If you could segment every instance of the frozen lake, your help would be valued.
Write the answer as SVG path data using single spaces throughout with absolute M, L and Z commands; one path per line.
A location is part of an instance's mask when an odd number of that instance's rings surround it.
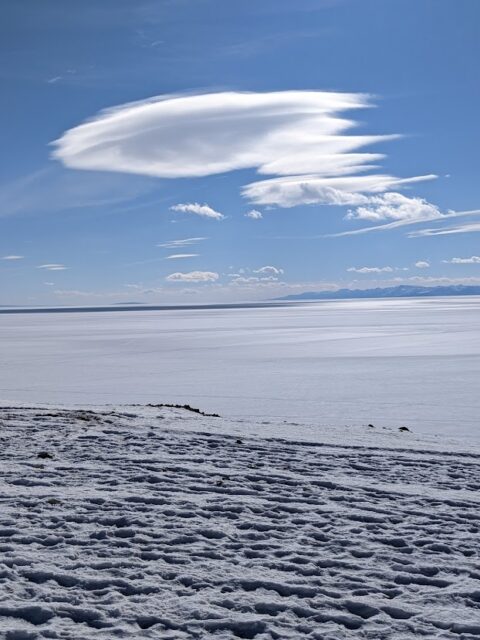
M 184 402 L 231 417 L 279 418 L 332 425 L 365 424 L 396 426 L 406 425 L 418 432 L 480 435 L 480 297 L 448 298 L 330 301 L 273 308 L 246 308 L 108 312 L 22 314 L 0 315 L 1 364 L 0 375 L 0 404 L 100 404 L 113 403 Z

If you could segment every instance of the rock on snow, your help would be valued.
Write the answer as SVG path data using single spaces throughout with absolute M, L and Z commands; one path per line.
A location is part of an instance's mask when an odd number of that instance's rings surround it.
M 316 433 L 316 442 L 278 437 L 299 431 L 299 425 L 242 423 L 198 415 L 179 408 L 119 407 L 93 410 L 38 408 L 4 408 L 0 410 L 0 636 L 6 640 L 118 638 L 213 639 L 254 638 L 258 640 L 305 638 L 330 640 L 357 638 L 406 640 L 413 637 L 471 639 L 480 637 L 480 562 L 478 557 L 480 522 L 480 451 L 473 446 L 465 450 L 447 443 L 419 441 L 413 434 L 375 428 Z

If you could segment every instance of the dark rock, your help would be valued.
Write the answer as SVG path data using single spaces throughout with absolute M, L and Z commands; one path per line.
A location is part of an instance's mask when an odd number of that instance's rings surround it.
M 52 459 L 53 457 L 53 455 L 46 451 L 40 451 L 37 455 L 38 458 L 45 459 Z

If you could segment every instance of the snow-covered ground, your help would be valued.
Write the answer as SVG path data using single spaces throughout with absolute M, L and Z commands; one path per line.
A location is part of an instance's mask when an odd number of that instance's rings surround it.
M 155 407 L 119 406 L 95 409 L 9 408 L 0 409 L 0 637 L 9 640 L 117 638 L 216 639 L 255 638 L 259 640 L 302 638 L 329 640 L 356 638 L 404 640 L 417 637 L 466 639 L 480 637 L 480 446 L 434 437 L 419 437 L 412 432 L 368 426 L 326 430 L 284 421 L 233 420 L 202 416 L 185 410 Z
M 281 417 L 336 426 L 367 423 L 400 426 L 404 424 L 424 433 L 479 434 L 480 394 L 480 297 L 332 301 L 286 307 L 109 312 L 101 313 L 56 313 L 0 315 L 0 402 L 9 403 L 83 404 L 172 402 L 197 404 L 212 412 L 260 420 Z

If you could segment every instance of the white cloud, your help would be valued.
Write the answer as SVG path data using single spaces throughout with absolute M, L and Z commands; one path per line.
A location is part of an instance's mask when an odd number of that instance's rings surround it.
M 205 237 L 196 237 L 192 238 L 181 239 L 168 241 L 156 245 L 159 247 L 172 249 L 176 249 L 192 245 L 197 243 L 209 239 Z
M 253 276 L 248 277 L 236 275 L 232 280 L 231 282 L 234 284 L 247 284 L 258 283 L 260 280 L 260 278 Z
M 451 264 L 480 264 L 480 256 L 472 256 L 467 258 L 463 258 L 455 257 L 449 260 L 445 260 L 441 261 L 444 263 Z
M 438 207 L 425 202 L 430 207 L 434 207 L 433 211 L 426 209 L 424 214 L 428 217 L 414 216 L 406 217 L 402 219 L 395 220 L 391 222 L 378 225 L 364 227 L 359 229 L 351 230 L 335 234 L 330 234 L 324 237 L 337 237 L 364 234 L 373 231 L 383 231 L 428 221 L 442 223 L 449 219 L 472 216 L 478 216 L 480 213 L 480 209 L 464 211 L 451 211 L 447 213 L 440 213 L 436 215 L 435 210 Z M 408 237 L 415 237 L 423 235 L 440 235 L 439 231 L 443 229 L 441 226 L 439 229 L 434 228 L 407 233 Z M 475 222 L 473 225 L 465 225 L 466 227 L 475 226 Z M 410 200 L 417 200 L 416 197 Z M 431 218 L 429 211 L 432 213 Z M 405 209 L 408 211 L 409 207 Z
M 54 156 L 70 168 L 115 171 L 167 178 L 206 176 L 246 168 L 258 168 L 260 173 L 283 175 L 314 172 L 329 175 L 341 175 L 371 162 L 371 154 L 354 154 L 350 157 L 349 152 L 386 137 L 382 136 L 356 136 L 346 137 L 342 134 L 355 123 L 337 116 L 341 111 L 371 106 L 367 95 L 330 92 L 306 91 L 285 91 L 265 93 L 230 92 L 190 95 L 168 95 L 123 105 L 101 112 L 97 117 L 66 132 L 54 144 Z
M 440 218 L 442 214 L 437 206 L 432 204 L 421 198 L 415 197 L 408 197 L 398 193 L 390 192 L 379 196 L 369 197 L 367 205 L 360 206 L 347 214 L 347 219 L 362 220 L 377 222 L 389 220 L 400 221 L 409 221 L 430 220 Z
M 243 195 L 255 204 L 272 206 L 273 205 L 286 208 L 307 204 L 344 205 L 358 206 L 370 203 L 370 196 L 364 195 L 382 193 L 409 183 L 433 179 L 436 175 L 430 174 L 408 179 L 400 179 L 385 175 L 376 175 L 333 177 L 326 177 L 315 175 L 299 175 L 277 178 L 251 183 L 245 186 L 242 191 Z
M 464 233 L 480 232 L 480 222 L 476 222 L 472 223 L 468 223 L 446 227 L 428 228 L 410 232 L 407 237 L 422 237 L 442 235 L 448 235 Z
M 9 261 L 14 261 L 19 260 L 24 258 L 24 256 L 16 255 L 6 255 L 8 256 L 4 256 L 0 259 L 4 260 Z
M 258 174 L 276 177 L 244 186 L 243 195 L 253 203 L 289 207 L 301 204 L 320 204 L 363 205 L 362 193 L 382 193 L 407 183 L 436 176 L 420 176 L 403 180 L 384 174 L 361 176 L 357 174 L 376 168 L 383 155 L 359 150 L 369 145 L 399 137 L 388 135 L 348 135 L 349 130 L 356 125 L 355 121 L 339 116 L 347 110 L 371 107 L 371 97 L 361 94 L 314 91 L 284 91 L 262 93 L 230 92 L 190 95 L 168 95 L 128 104 L 104 111 L 92 119 L 67 131 L 54 144 L 53 156 L 69 168 L 137 174 L 165 178 L 199 177 L 246 169 L 256 169 Z
M 284 273 L 284 270 L 270 265 L 267 265 L 253 271 L 256 273 L 264 275 L 272 275 L 276 276 Z
M 260 277 L 252 276 L 248 277 L 242 276 L 237 276 L 231 280 L 231 284 L 236 287 L 265 288 L 280 287 L 285 285 L 286 283 L 279 281 L 277 277 L 273 276 Z
M 60 271 L 68 269 L 69 268 L 62 264 L 53 263 L 49 263 L 47 264 L 43 264 L 36 267 L 36 268 L 51 271 Z
M 347 272 L 352 272 L 364 274 L 376 273 L 389 272 L 393 272 L 395 269 L 389 266 L 381 267 L 368 267 L 364 266 L 359 268 L 355 267 L 351 267 L 347 269 Z
M 374 231 L 383 231 L 428 221 L 435 221 L 467 214 L 467 212 L 451 212 L 447 214 L 442 214 L 437 206 L 421 198 L 408 197 L 396 192 L 389 192 L 376 196 L 365 197 L 365 204 L 349 211 L 345 219 L 352 220 L 364 220 L 380 222 L 389 220 L 393 221 L 334 234 L 330 237 L 337 237 L 362 234 Z
M 264 218 L 261 212 L 255 209 L 253 209 L 244 214 L 245 217 L 256 220 Z
M 182 254 L 173 254 L 165 257 L 165 259 L 169 260 L 176 259 L 182 259 L 187 258 L 196 257 L 200 254 L 194 253 L 184 253 Z
M 420 260 L 422 261 L 418 261 L 415 263 L 415 267 L 421 269 L 429 268 L 430 267 L 430 263 L 428 261 L 424 261 Z
M 178 212 L 191 213 L 204 217 L 220 220 L 224 219 L 225 217 L 223 214 L 215 210 L 206 204 L 192 203 L 188 203 L 184 204 L 178 204 L 170 207 L 171 210 Z
M 179 272 L 173 273 L 167 276 L 165 280 L 172 282 L 188 282 L 192 283 L 203 282 L 213 282 L 219 279 L 219 274 L 214 272 L 206 271 L 194 271 L 185 273 Z

